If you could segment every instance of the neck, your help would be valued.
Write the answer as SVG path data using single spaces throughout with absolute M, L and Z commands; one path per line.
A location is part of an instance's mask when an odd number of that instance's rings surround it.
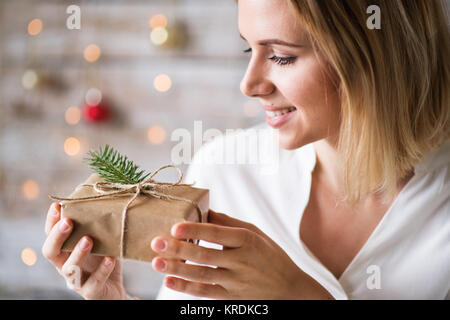
M 326 188 L 336 195 L 343 195 L 343 171 L 342 169 L 343 161 L 342 157 L 338 154 L 337 147 L 337 137 L 331 137 L 314 142 L 314 147 L 316 151 L 316 163 L 313 174 L 326 185 Z M 414 175 L 414 169 L 405 176 L 399 179 L 397 183 L 397 189 L 396 196 Z
M 316 151 L 316 164 L 314 169 L 314 173 L 322 180 L 323 177 L 327 182 L 328 187 L 332 189 L 336 194 L 341 194 L 343 190 L 343 174 L 341 166 L 343 161 L 338 153 L 337 148 L 337 137 L 331 138 L 332 137 L 324 139 L 314 142 L 314 147 Z

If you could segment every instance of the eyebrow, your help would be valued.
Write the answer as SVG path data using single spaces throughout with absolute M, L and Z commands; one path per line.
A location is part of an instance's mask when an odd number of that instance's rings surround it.
M 304 46 L 292 43 L 291 43 L 278 39 L 265 39 L 267 40 L 262 40 L 257 43 L 260 45 L 265 46 L 273 44 L 280 45 L 298 48 L 298 47 L 302 47 Z M 241 33 L 240 36 L 243 40 L 247 41 L 242 35 Z

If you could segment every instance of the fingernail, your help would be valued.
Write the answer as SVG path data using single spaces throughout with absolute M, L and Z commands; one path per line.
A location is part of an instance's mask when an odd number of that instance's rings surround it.
M 64 219 L 64 221 L 63 219 L 59 225 L 59 230 L 64 233 L 68 231 L 69 229 L 70 231 L 71 225 L 67 222 L 68 221 Z
M 80 248 L 85 251 L 86 250 L 90 247 L 90 241 L 85 238 L 82 238 L 82 240 L 80 244 Z
M 172 236 L 181 236 L 183 235 L 185 231 L 184 230 L 183 225 L 177 224 L 175 225 L 171 228 L 171 232 Z
M 54 217 L 55 215 L 55 217 L 59 215 L 59 213 L 57 209 L 56 210 L 56 206 L 55 204 L 52 208 L 51 212 Z
M 156 269 L 160 271 L 164 271 L 166 268 L 167 264 L 165 260 L 163 259 L 157 259 L 155 263 L 155 265 Z
M 109 266 L 111 265 L 113 261 L 112 260 L 112 259 L 108 257 L 107 256 L 104 260 L 103 264 L 108 267 Z
M 166 278 L 166 286 L 169 287 L 174 287 L 174 280 L 171 278 Z
M 164 252 L 167 248 L 167 241 L 162 239 L 157 239 L 159 240 L 156 240 L 153 246 L 155 250 L 162 252 Z

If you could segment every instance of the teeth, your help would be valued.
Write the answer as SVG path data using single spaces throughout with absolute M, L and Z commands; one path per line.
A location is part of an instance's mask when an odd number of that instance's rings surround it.
M 288 108 L 287 108 L 275 111 L 266 111 L 266 115 L 270 117 L 275 117 L 283 115 L 287 113 L 295 110 L 295 107 L 290 107 Z

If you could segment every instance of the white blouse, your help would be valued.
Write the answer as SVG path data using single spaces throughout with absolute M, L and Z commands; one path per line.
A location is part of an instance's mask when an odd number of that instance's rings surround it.
M 300 224 L 303 212 L 308 202 L 311 185 L 311 174 L 317 161 L 313 143 L 294 150 L 279 150 L 279 169 L 269 174 L 256 164 L 216 164 L 204 163 L 205 155 L 217 154 L 230 136 L 224 136 L 215 139 L 201 148 L 194 158 L 187 175 L 186 182 L 196 181 L 195 186 L 210 189 L 210 205 L 211 209 L 254 224 L 274 240 L 291 258 L 296 264 L 324 287 L 337 299 L 450 299 L 450 141 L 424 158 L 415 168 L 415 174 L 398 195 L 369 238 L 338 279 L 311 253 L 299 237 Z M 200 299 L 193 296 L 180 293 L 163 286 L 156 299 Z M 217 245 L 200 241 L 201 246 L 221 248 Z M 233 136 L 244 139 L 245 132 Z M 265 125 L 263 130 L 273 130 Z

